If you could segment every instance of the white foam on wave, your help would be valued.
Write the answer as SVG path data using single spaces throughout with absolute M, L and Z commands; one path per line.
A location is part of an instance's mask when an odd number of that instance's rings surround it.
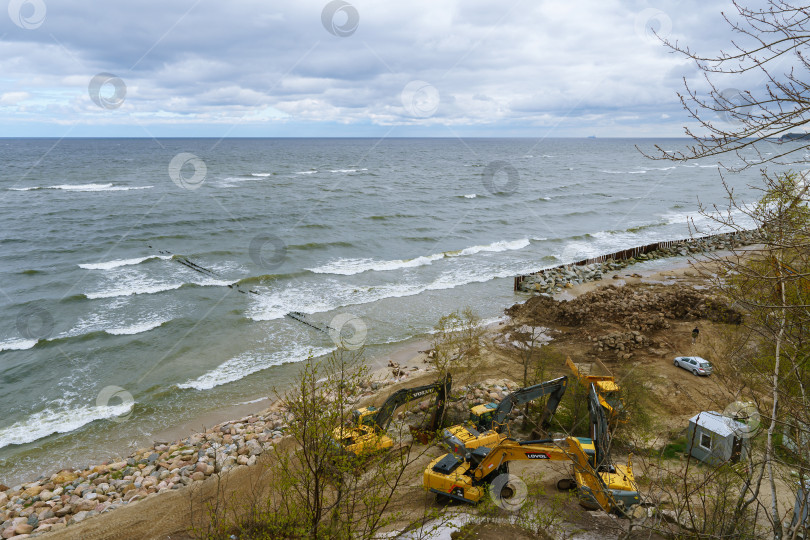
M 127 414 L 132 410 L 134 403 L 123 403 L 111 406 L 90 406 L 71 408 L 62 400 L 58 400 L 52 407 L 30 415 L 26 418 L 0 430 L 0 447 L 29 443 L 56 433 L 68 433 L 94 421 L 111 418 Z
M 33 348 L 39 341 L 36 339 L 26 339 L 24 340 L 9 340 L 0 342 L 0 351 L 17 350 L 25 350 Z
M 256 177 L 265 178 L 263 177 L 268 177 L 272 176 L 272 173 L 251 173 L 251 176 Z
M 671 170 L 676 168 L 676 166 L 670 166 L 666 167 L 654 167 L 650 168 L 631 171 L 626 171 L 604 170 L 599 170 L 599 172 L 606 174 L 645 174 L 651 170 L 655 170 L 664 171 Z
M 237 405 L 244 405 L 256 403 L 266 400 L 269 400 L 270 398 L 266 396 L 267 397 L 262 397 L 238 403 Z
M 509 320 L 511 318 L 506 315 L 500 315 L 500 316 L 488 318 L 481 320 L 479 326 L 487 328 L 498 325 Z
M 712 218 L 712 216 L 726 220 L 733 219 L 735 224 L 744 228 L 755 228 L 757 223 L 741 209 L 734 209 L 730 215 L 725 211 L 718 214 L 710 214 L 706 215 L 702 214 L 698 211 L 688 212 L 669 212 L 662 215 L 666 223 L 672 225 L 681 225 L 692 224 L 699 229 L 699 234 L 711 233 L 732 232 L 732 228 L 724 225 Z
M 465 193 L 464 198 L 473 199 L 477 197 L 477 194 L 473 193 L 471 194 L 466 194 Z
M 95 270 L 108 270 L 119 267 L 139 264 L 145 261 L 153 259 L 158 259 L 167 260 L 171 259 L 171 255 L 155 255 L 136 258 L 115 260 L 97 263 L 85 263 L 77 265 L 81 268 Z
M 133 335 L 143 333 L 161 326 L 167 322 L 170 322 L 167 320 L 150 320 L 123 327 L 106 329 L 105 332 L 112 335 Z
M 111 298 L 115 297 L 136 295 L 139 294 L 153 294 L 166 291 L 178 289 L 184 285 L 181 281 L 176 283 L 162 284 L 141 284 L 117 288 L 85 293 L 85 296 L 89 299 Z
M 374 286 L 360 286 L 344 283 L 335 279 L 322 283 L 302 283 L 282 289 L 262 291 L 260 295 L 252 297 L 254 301 L 248 311 L 247 316 L 254 321 L 264 321 L 282 318 L 288 313 L 294 311 L 310 314 L 322 313 L 348 306 L 366 304 L 386 299 L 413 296 L 429 290 L 451 289 L 468 284 L 486 282 L 493 279 L 509 277 L 537 270 L 536 264 L 530 261 L 521 263 L 519 267 L 504 266 L 501 261 L 492 261 L 489 266 L 473 267 L 466 265 L 444 272 L 431 282 L 403 282 Z
M 168 283 L 161 283 L 146 281 L 116 288 L 93 292 L 84 293 L 88 299 L 109 298 L 142 294 L 153 294 L 178 289 L 187 283 L 182 282 Z M 206 280 L 190 282 L 190 284 L 201 286 L 226 286 L 234 284 L 236 281 L 230 281 L 210 279 Z
M 553 254 L 564 264 L 595 257 L 620 250 L 654 242 L 656 240 L 648 236 L 642 241 L 638 233 L 626 231 L 622 232 L 601 231 L 590 235 L 591 239 L 572 240 L 567 242 L 559 253 Z
M 44 187 L 39 186 L 23 188 L 8 188 L 9 190 L 18 191 L 49 190 L 78 191 L 83 192 L 112 191 L 125 191 L 136 190 L 151 189 L 155 186 L 115 186 L 110 182 L 105 184 L 72 184 L 56 185 Z
M 319 171 L 315 170 L 310 170 L 308 171 L 301 171 L 294 173 L 296 174 L 307 175 L 311 174 L 315 174 Z
M 292 350 L 275 352 L 271 354 L 264 354 L 256 352 L 247 352 L 228 360 L 214 369 L 196 378 L 177 385 L 180 389 L 208 390 L 218 386 L 239 380 L 259 371 L 286 363 L 301 362 L 310 356 L 317 357 L 332 352 L 336 348 L 321 348 L 306 349 L 300 346 Z
M 480 245 L 469 247 L 457 252 L 445 252 L 449 256 L 463 256 L 475 254 L 481 252 L 499 252 L 511 250 L 517 250 L 522 249 L 530 245 L 530 240 L 527 238 L 511 241 L 500 241 L 485 245 Z
M 313 273 L 347 275 L 353 275 L 368 271 L 386 271 L 407 268 L 411 268 L 430 264 L 434 261 L 445 257 L 445 254 L 433 254 L 435 255 L 423 256 L 407 260 L 397 260 L 381 261 L 368 258 L 350 259 L 340 259 L 319 267 L 310 269 Z
M 352 259 L 340 259 L 315 268 L 307 269 L 313 273 L 345 275 L 353 275 L 368 271 L 387 271 L 405 268 L 410 268 L 428 265 L 437 260 L 453 257 L 472 255 L 481 252 L 498 252 L 523 249 L 531 244 L 528 238 L 511 241 L 501 241 L 486 245 L 471 246 L 462 250 L 444 252 L 418 257 L 413 259 L 395 260 L 377 260 L 368 258 Z

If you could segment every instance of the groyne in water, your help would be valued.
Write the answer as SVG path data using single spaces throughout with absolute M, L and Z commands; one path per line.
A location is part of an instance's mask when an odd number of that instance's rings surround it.
M 514 280 L 514 290 L 539 294 L 552 294 L 560 291 L 564 288 L 590 281 L 601 280 L 604 273 L 621 269 L 638 262 L 724 249 L 760 243 L 762 238 L 759 230 L 750 230 L 685 239 L 653 243 L 595 257 L 540 270 L 531 274 L 516 276 Z

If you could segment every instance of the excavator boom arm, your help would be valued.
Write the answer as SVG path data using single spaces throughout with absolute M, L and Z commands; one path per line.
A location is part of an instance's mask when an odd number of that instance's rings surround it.
M 393 393 L 383 404 L 376 413 L 374 419 L 375 424 L 383 431 L 387 429 L 392 419 L 394 412 L 401 406 L 411 401 L 433 394 L 437 394 L 437 409 L 434 423 L 438 422 L 440 418 L 440 414 L 443 410 L 451 387 L 451 377 L 449 373 L 445 380 L 418 387 L 401 389 Z
M 550 395 L 541 422 L 541 427 L 546 428 L 557 408 L 567 387 L 568 381 L 566 375 L 558 378 L 532 386 L 520 389 L 512 393 L 502 400 L 493 415 L 491 425 L 479 426 L 484 429 L 494 429 L 498 432 L 514 408 L 544 396 Z
M 588 478 L 589 487 L 597 502 L 603 509 L 608 510 L 616 506 L 604 481 L 590 465 L 587 454 L 575 438 L 570 437 L 560 440 L 546 439 L 520 442 L 512 439 L 504 438 L 499 442 L 473 470 L 473 476 L 478 482 L 499 469 L 504 462 L 527 460 L 572 461 L 576 469 Z

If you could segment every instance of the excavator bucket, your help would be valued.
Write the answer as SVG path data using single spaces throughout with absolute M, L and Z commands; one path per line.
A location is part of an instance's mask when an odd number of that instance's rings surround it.
M 421 444 L 425 445 L 431 442 L 436 436 L 436 432 L 425 429 L 420 426 L 416 426 L 410 425 L 409 428 L 411 435 L 415 441 L 417 441 Z

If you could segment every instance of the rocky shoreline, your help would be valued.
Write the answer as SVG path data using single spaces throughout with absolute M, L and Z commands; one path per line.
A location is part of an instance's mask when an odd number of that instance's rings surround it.
M 282 410 L 269 410 L 264 413 L 245 417 L 235 422 L 226 422 L 174 443 L 156 442 L 152 447 L 138 450 L 124 460 L 108 462 L 84 470 L 66 469 L 35 481 L 12 487 L 0 485 L 0 538 L 24 539 L 62 528 L 148 497 L 174 490 L 205 479 L 215 473 L 228 471 L 236 466 L 254 466 L 258 456 L 271 449 L 283 439 L 287 413 Z
M 0 538 L 17 540 L 36 537 L 51 531 L 55 531 L 127 505 L 205 480 L 213 475 L 226 473 L 234 468 L 255 466 L 260 455 L 271 451 L 284 439 L 289 413 L 278 404 L 263 412 L 219 424 L 205 431 L 172 443 L 156 442 L 150 447 L 140 449 L 118 461 L 110 461 L 85 469 L 66 469 L 30 482 L 11 487 L 0 484 Z M 466 419 L 470 406 L 488 401 L 499 401 L 518 386 L 512 381 L 491 379 L 462 387 L 453 391 L 462 398 L 448 405 L 448 413 Z M 399 380 L 417 374 L 403 372 L 398 364 L 384 380 L 369 379 L 363 386 L 363 393 L 357 400 L 369 398 Z M 398 422 L 404 422 L 419 412 L 403 411 L 397 415 Z M 416 409 L 427 410 L 431 400 L 424 400 Z
M 0 484 L 0 538 L 20 539 L 38 536 L 83 522 L 95 516 L 206 480 L 214 475 L 225 473 L 238 468 L 256 466 L 260 456 L 271 451 L 284 440 L 289 415 L 278 403 L 267 410 L 232 421 L 222 422 L 204 431 L 171 443 L 162 441 L 136 451 L 125 458 L 82 469 L 65 469 L 33 481 L 10 487 Z M 758 235 L 752 231 L 733 235 L 721 235 L 689 244 L 675 244 L 670 248 L 642 254 L 627 260 L 610 260 L 589 265 L 558 267 L 532 275 L 533 282 L 524 281 L 529 291 L 546 296 L 577 284 L 601 279 L 608 272 L 626 267 L 636 262 L 712 250 L 728 249 L 734 245 L 758 244 Z M 500 400 L 519 385 L 506 379 L 488 379 L 455 388 L 453 393 L 461 398 L 448 404 L 448 415 L 465 420 L 471 405 Z M 361 399 L 372 397 L 400 379 L 430 374 L 425 368 L 404 370 L 398 365 L 389 365 L 391 372 L 368 381 L 364 387 Z M 597 348 L 631 354 L 631 349 L 646 345 L 636 331 L 618 335 L 604 336 L 593 341 Z M 398 422 L 407 422 L 417 411 L 403 411 L 397 415 Z M 425 400 L 417 407 L 423 411 L 429 408 L 431 400 Z
M 536 294 L 549 296 L 582 283 L 601 280 L 606 273 L 622 269 L 639 262 L 727 249 L 734 247 L 757 244 L 762 241 L 758 230 L 713 235 L 709 237 L 679 242 L 625 259 L 607 257 L 606 261 L 587 264 L 570 264 L 546 269 L 521 277 L 517 290 Z

